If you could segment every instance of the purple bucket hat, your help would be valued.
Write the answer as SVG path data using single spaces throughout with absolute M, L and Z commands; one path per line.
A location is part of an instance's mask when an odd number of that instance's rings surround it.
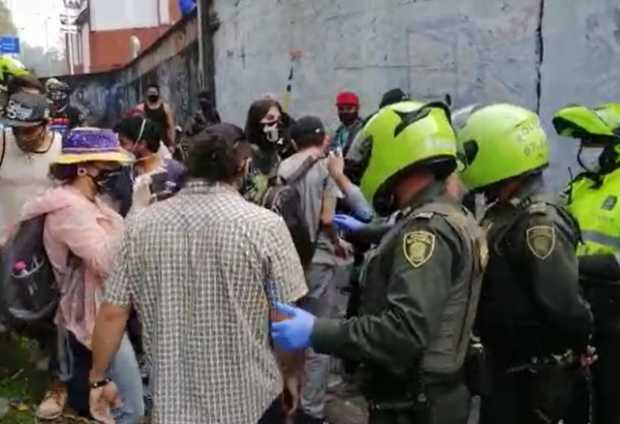
M 131 162 L 131 158 L 121 147 L 117 137 L 113 131 L 107 129 L 91 128 L 75 128 L 63 139 L 61 156 L 54 162 L 58 164 L 72 164 L 88 162 L 115 162 L 121 164 L 126 164 Z

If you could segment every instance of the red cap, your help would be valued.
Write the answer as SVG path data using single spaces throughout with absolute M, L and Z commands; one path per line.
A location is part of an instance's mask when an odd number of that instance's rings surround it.
M 354 93 L 345 91 L 338 94 L 336 102 L 336 105 L 339 106 L 343 105 L 344 106 L 358 106 L 359 108 L 359 100 L 358 96 Z

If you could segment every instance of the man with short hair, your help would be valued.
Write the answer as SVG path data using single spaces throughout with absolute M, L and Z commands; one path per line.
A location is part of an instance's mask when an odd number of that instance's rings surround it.
M 161 128 L 164 143 L 173 154 L 176 147 L 176 124 L 174 112 L 168 103 L 161 98 L 161 90 L 158 84 L 153 83 L 148 85 L 145 94 L 146 100 L 135 108 L 144 113 L 145 117 L 158 124 Z
M 244 200 L 238 191 L 247 173 L 251 152 L 240 129 L 230 124 L 221 124 L 204 131 L 192 141 L 188 163 L 190 181 L 174 198 L 153 205 L 129 223 L 119 262 L 106 284 L 106 295 L 97 318 L 93 340 L 93 367 L 91 373 L 91 412 L 100 421 L 109 418 L 109 406 L 119 399 L 115 386 L 105 379 L 106 370 L 121 341 L 129 314 L 129 305 L 134 303 L 144 324 L 145 353 L 152 366 L 153 424 L 220 423 L 272 423 L 275 416 L 295 411 L 301 367 L 301 352 L 285 355 L 276 354 L 282 369 L 282 377 L 269 340 L 269 321 L 280 319 L 272 306 L 278 301 L 295 302 L 307 293 L 302 268 L 289 232 L 282 219 L 272 212 Z M 281 399 L 283 383 L 286 388 Z

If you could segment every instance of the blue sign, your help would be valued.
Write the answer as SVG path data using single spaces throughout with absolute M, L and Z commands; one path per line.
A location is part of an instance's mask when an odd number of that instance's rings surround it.
M 20 54 L 20 41 L 18 37 L 8 36 L 0 36 L 0 53 L 5 54 Z

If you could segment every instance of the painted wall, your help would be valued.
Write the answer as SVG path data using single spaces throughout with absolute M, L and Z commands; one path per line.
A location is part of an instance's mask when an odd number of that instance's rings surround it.
M 198 80 L 198 59 L 197 26 L 196 17 L 193 16 L 178 23 L 135 60 L 124 68 L 114 71 L 84 75 L 64 76 L 58 77 L 70 84 L 73 90 L 71 98 L 74 105 L 82 110 L 86 117 L 87 124 L 102 127 L 113 127 L 127 111 L 142 101 L 142 93 L 147 84 L 154 82 L 160 84 L 163 97 L 171 104 L 176 113 L 178 123 L 183 126 L 197 106 Z
M 338 91 L 351 88 L 360 94 L 365 114 L 375 111 L 383 92 L 399 86 L 419 98 L 436 98 L 451 93 L 455 106 L 500 101 L 513 102 L 540 111 L 547 126 L 555 109 L 569 102 L 598 103 L 620 97 L 620 79 L 615 71 L 620 60 L 620 3 L 616 0 L 463 0 L 458 2 L 451 0 L 260 0 L 215 0 L 215 9 L 222 23 L 215 35 L 215 79 L 219 109 L 224 119 L 242 124 L 250 102 L 266 93 L 283 94 L 291 65 L 289 49 L 301 49 L 303 56 L 296 62 L 291 111 L 294 116 L 309 113 L 320 115 L 334 128 L 337 123 L 333 104 Z M 567 168 L 573 164 L 573 149 L 565 148 L 571 141 L 558 139 L 549 131 L 553 139 L 553 162 L 550 181 L 553 189 L 558 189 L 568 178 Z

